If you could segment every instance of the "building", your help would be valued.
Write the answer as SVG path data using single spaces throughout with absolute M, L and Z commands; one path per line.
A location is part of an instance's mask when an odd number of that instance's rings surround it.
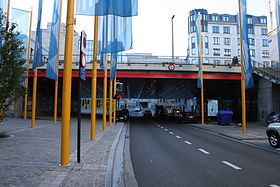
M 189 12 L 188 23 L 188 31 L 189 61 L 190 63 L 195 64 L 197 63 L 198 55 L 196 40 L 195 22 L 194 17 L 195 12 L 199 12 L 201 15 L 201 21 L 203 44 L 203 63 L 207 64 L 224 65 L 228 65 L 232 63 L 232 58 L 235 56 L 240 56 L 240 39 L 238 21 L 238 15 L 220 14 L 208 14 L 208 11 L 204 9 L 196 9 Z M 253 65 L 258 67 L 270 63 L 269 42 L 267 31 L 267 16 L 257 16 L 247 15 L 249 40 L 250 53 L 253 63 Z

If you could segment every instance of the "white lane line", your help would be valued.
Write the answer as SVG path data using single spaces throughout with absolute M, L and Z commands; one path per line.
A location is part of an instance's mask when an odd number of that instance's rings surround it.
M 191 145 L 192 145 L 192 143 L 188 141 L 184 141 L 186 144 Z
M 271 185 L 268 186 L 272 187 L 280 187 L 279 185 L 271 184 Z
M 222 163 L 226 164 L 228 166 L 233 168 L 237 170 L 239 170 L 243 169 L 227 161 L 222 161 Z
M 165 131 L 168 131 L 168 129 L 165 129 Z
M 168 132 L 173 135 L 175 133 L 172 132 Z
M 176 136 L 176 138 L 180 139 L 181 137 L 180 136 Z
M 205 154 L 211 154 L 203 149 L 197 149 L 200 151 Z
M 160 127 L 163 129 L 164 129 L 164 127 Z

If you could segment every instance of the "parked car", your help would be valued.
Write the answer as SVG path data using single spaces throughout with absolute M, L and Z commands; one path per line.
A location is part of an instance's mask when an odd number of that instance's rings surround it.
M 193 123 L 197 123 L 198 121 L 198 116 L 193 112 L 184 112 L 181 114 L 180 121 L 182 122 Z
M 280 120 L 280 112 L 273 112 L 269 114 L 267 118 L 267 124 L 278 122 L 279 124 Z
M 145 110 L 143 115 L 145 116 L 143 117 L 151 118 L 152 116 L 152 112 L 149 110 Z
M 266 130 L 266 133 L 268 137 L 268 140 L 271 146 L 276 148 L 280 147 L 280 123 L 270 123 Z
M 129 114 L 128 110 L 126 109 L 121 109 L 123 110 L 119 110 L 117 111 L 116 120 L 120 122 L 121 120 L 123 122 L 128 120 Z

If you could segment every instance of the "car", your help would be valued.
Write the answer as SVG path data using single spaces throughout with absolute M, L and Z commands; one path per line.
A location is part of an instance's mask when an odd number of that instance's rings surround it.
M 152 116 L 152 112 L 149 110 L 145 110 L 143 115 L 145 116 L 143 117 L 151 118 Z
M 267 128 L 266 131 L 267 137 L 268 135 L 268 140 L 270 145 L 275 148 L 279 148 L 280 146 L 280 123 L 270 123 Z
M 116 120 L 120 122 L 123 122 L 128 120 L 129 114 L 127 109 L 121 109 L 123 110 L 118 110 L 116 114 L 118 114 L 116 116 Z
M 273 112 L 269 114 L 267 118 L 267 122 L 266 120 L 267 124 L 278 122 L 279 124 L 280 120 L 280 112 Z
M 197 123 L 198 121 L 198 116 L 193 112 L 183 112 L 180 117 L 180 121 L 186 123 L 184 122 L 191 123 Z

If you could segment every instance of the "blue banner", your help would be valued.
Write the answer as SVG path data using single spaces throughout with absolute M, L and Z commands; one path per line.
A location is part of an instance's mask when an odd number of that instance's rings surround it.
M 110 72 L 110 80 L 113 80 L 116 76 L 117 61 L 117 53 L 112 53 L 111 56 Z
M 241 18 L 241 22 L 240 24 L 242 27 L 242 51 L 244 63 L 244 69 L 245 87 L 246 89 L 254 87 L 254 82 L 252 74 L 252 63 L 250 55 L 249 42 L 248 36 L 247 17 L 247 5 L 246 0 L 240 0 L 241 11 L 240 14 Z
M 116 53 L 132 49 L 132 18 L 130 17 L 122 17 L 109 15 L 107 16 L 100 16 L 99 18 L 99 22 L 100 24 L 98 33 L 99 49 L 99 54 L 101 54 L 101 59 L 100 66 L 104 71 L 104 67 L 103 63 L 105 59 L 103 54 L 110 53 Z
M 58 34 L 60 25 L 59 26 L 60 12 L 60 1 L 62 0 L 54 0 L 53 13 L 51 30 L 50 37 L 50 41 L 48 58 L 48 62 L 47 66 L 46 77 L 52 79 L 57 80 L 58 76 L 58 58 L 57 58 L 59 54 L 58 53 L 58 35 L 60 34 L 59 32 Z
M 1 0 L 0 3 L 0 9 L 2 9 L 2 11 L 5 15 L 7 12 L 7 1 L 9 0 Z
M 28 46 L 29 27 L 29 25 L 30 16 L 29 12 L 24 10 L 13 8 L 12 7 L 11 14 L 11 18 L 12 22 L 17 24 L 15 31 L 17 31 L 21 34 L 18 37 L 19 40 L 23 41 L 23 47 L 26 49 L 27 49 Z M 22 58 L 27 59 L 27 50 L 25 51 L 24 57 Z
M 198 74 L 197 87 L 200 88 L 202 87 L 202 74 L 200 64 L 200 22 L 199 24 L 200 20 L 200 17 L 196 11 L 195 10 L 194 18 L 195 24 L 196 38 L 197 44 L 196 44 L 198 55 L 197 54 L 198 58 Z
M 36 33 L 35 47 L 34 52 L 33 64 L 32 69 L 34 70 L 35 68 L 43 65 L 42 58 L 42 36 L 41 25 L 42 9 L 43 0 L 39 0 L 38 11 L 38 17 Z
M 279 18 L 280 14 L 280 0 L 275 0 L 275 11 L 276 17 L 277 31 L 278 47 L 278 62 L 280 62 L 280 33 L 279 29 L 280 25 L 280 16 Z M 279 68 L 280 70 L 280 65 Z
M 99 16 L 110 15 L 114 15 L 124 17 L 137 16 L 138 14 L 138 0 L 87 0 L 77 0 L 76 3 L 76 14 L 78 15 Z

